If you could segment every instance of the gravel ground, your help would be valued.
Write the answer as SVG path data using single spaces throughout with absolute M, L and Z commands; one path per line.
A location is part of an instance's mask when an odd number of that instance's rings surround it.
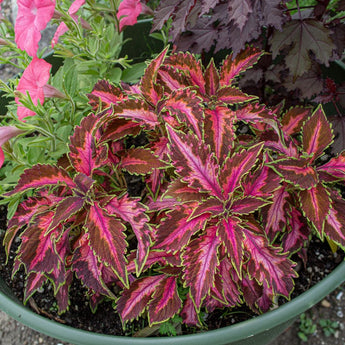
M 301 323 L 298 320 L 287 330 L 275 340 L 270 343 L 270 345 L 300 345 L 304 344 L 309 345 L 345 345 L 345 325 L 344 321 L 345 309 L 345 285 L 338 289 L 306 314 L 309 321 L 316 326 L 316 331 L 312 334 L 308 336 L 308 342 L 303 342 L 297 335 Z M 0 310 L 0 345 L 72 345 L 41 334 L 21 324 Z M 334 335 L 327 337 L 323 328 L 319 325 L 320 320 L 329 320 L 337 322 L 338 326 Z M 15 72 L 10 66 L 0 65 L 0 79 L 6 80 Z M 12 13 L 11 0 L 4 0 L 1 5 L 4 15 L 8 16 Z

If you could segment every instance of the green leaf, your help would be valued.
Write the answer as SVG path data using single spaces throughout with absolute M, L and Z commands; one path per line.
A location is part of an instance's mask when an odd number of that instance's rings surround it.
M 141 62 L 143 63 L 138 63 L 131 66 L 131 68 L 125 69 L 122 73 L 122 81 L 125 82 L 130 83 L 134 83 L 138 81 L 142 76 L 147 66 L 145 62 Z

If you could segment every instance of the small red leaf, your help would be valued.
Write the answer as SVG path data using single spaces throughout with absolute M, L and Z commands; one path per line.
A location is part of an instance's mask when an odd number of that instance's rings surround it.
M 301 129 L 304 122 L 308 119 L 311 114 L 311 109 L 309 108 L 296 107 L 289 109 L 283 116 L 283 117 L 281 121 L 282 126 L 282 130 L 285 135 L 291 135 L 299 133 Z
M 257 96 L 250 96 L 246 94 L 237 88 L 232 86 L 225 86 L 220 88 L 217 92 L 217 99 L 222 102 L 228 105 L 230 105 L 242 103 L 250 101 L 257 99 Z

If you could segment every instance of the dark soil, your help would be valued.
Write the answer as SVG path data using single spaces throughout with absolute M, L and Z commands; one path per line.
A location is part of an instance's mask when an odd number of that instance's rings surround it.
M 147 322 L 144 318 L 127 325 L 126 330 L 123 330 L 119 316 L 115 312 L 111 301 L 103 301 L 99 306 L 96 312 L 92 314 L 85 296 L 85 290 L 76 279 L 71 286 L 70 290 L 71 302 L 69 310 L 64 314 L 58 315 L 53 294 L 53 290 L 51 286 L 46 286 L 29 300 L 29 306 L 36 312 L 54 320 L 73 327 L 95 332 L 100 333 L 118 335 L 131 335 L 140 329 L 147 326 Z M 333 270 L 342 260 L 344 256 L 342 252 L 332 254 L 327 244 L 322 243 L 318 240 L 314 240 L 311 244 L 308 250 L 308 262 L 305 268 L 301 262 L 298 263 L 299 274 L 299 278 L 295 280 L 295 288 L 292 295 L 294 297 L 302 293 L 321 280 Z M 227 311 L 223 310 L 217 310 L 209 314 L 205 314 L 205 323 L 210 330 L 230 325 L 245 320 L 255 315 L 246 307 L 232 309 Z M 5 258 L 3 254 L 0 258 L 0 275 L 5 280 L 17 297 L 21 300 L 23 299 L 24 274 L 23 270 L 19 271 L 11 281 L 11 268 L 16 248 L 19 243 L 15 240 L 10 256 L 8 265 L 5 265 Z M 5 229 L 6 209 L 0 205 L 0 229 Z M 192 330 L 182 326 L 181 333 L 184 334 Z M 0 241 L 2 242 L 4 231 L 0 233 Z M 285 303 L 286 299 L 280 299 L 279 303 Z M 298 258 L 294 258 L 297 262 Z

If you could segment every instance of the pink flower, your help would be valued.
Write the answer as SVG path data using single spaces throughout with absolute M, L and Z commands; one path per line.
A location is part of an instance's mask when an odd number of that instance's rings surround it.
M 38 43 L 41 39 L 41 35 L 40 31 L 44 29 L 53 16 L 55 7 L 55 0 L 17 0 L 18 9 L 18 13 L 15 25 L 15 41 L 20 49 L 24 50 L 31 56 L 36 56 L 38 48 Z
M 137 22 L 137 18 L 140 14 L 142 10 L 142 5 L 139 0 L 123 0 L 120 4 L 118 10 L 117 17 L 119 21 L 119 30 L 122 31 L 123 27 L 129 25 L 133 25 Z
M 75 0 L 70 7 L 68 11 L 68 12 L 75 22 L 79 21 L 78 20 L 78 16 L 76 16 L 76 14 L 81 6 L 85 3 L 85 0 Z M 61 22 L 56 31 L 52 40 L 51 45 L 53 49 L 55 45 L 58 41 L 60 36 L 64 34 L 64 33 L 68 31 L 68 29 L 67 25 L 63 22 Z
M 50 70 L 52 66 L 44 60 L 34 57 L 30 64 L 25 70 L 18 84 L 17 91 L 25 95 L 28 92 L 34 104 L 37 105 L 39 100 L 43 104 L 45 96 L 44 89 L 50 77 Z M 17 104 L 19 104 L 17 112 L 18 118 L 21 120 L 26 117 L 35 115 L 35 113 L 21 105 L 20 106 L 19 97 L 16 97 L 15 100 Z
M 17 128 L 13 126 L 2 126 L 4 127 L 0 127 L 0 167 L 3 165 L 4 161 L 4 153 L 1 147 L 3 144 L 13 137 L 17 136 L 19 134 L 24 133 L 24 131 Z

